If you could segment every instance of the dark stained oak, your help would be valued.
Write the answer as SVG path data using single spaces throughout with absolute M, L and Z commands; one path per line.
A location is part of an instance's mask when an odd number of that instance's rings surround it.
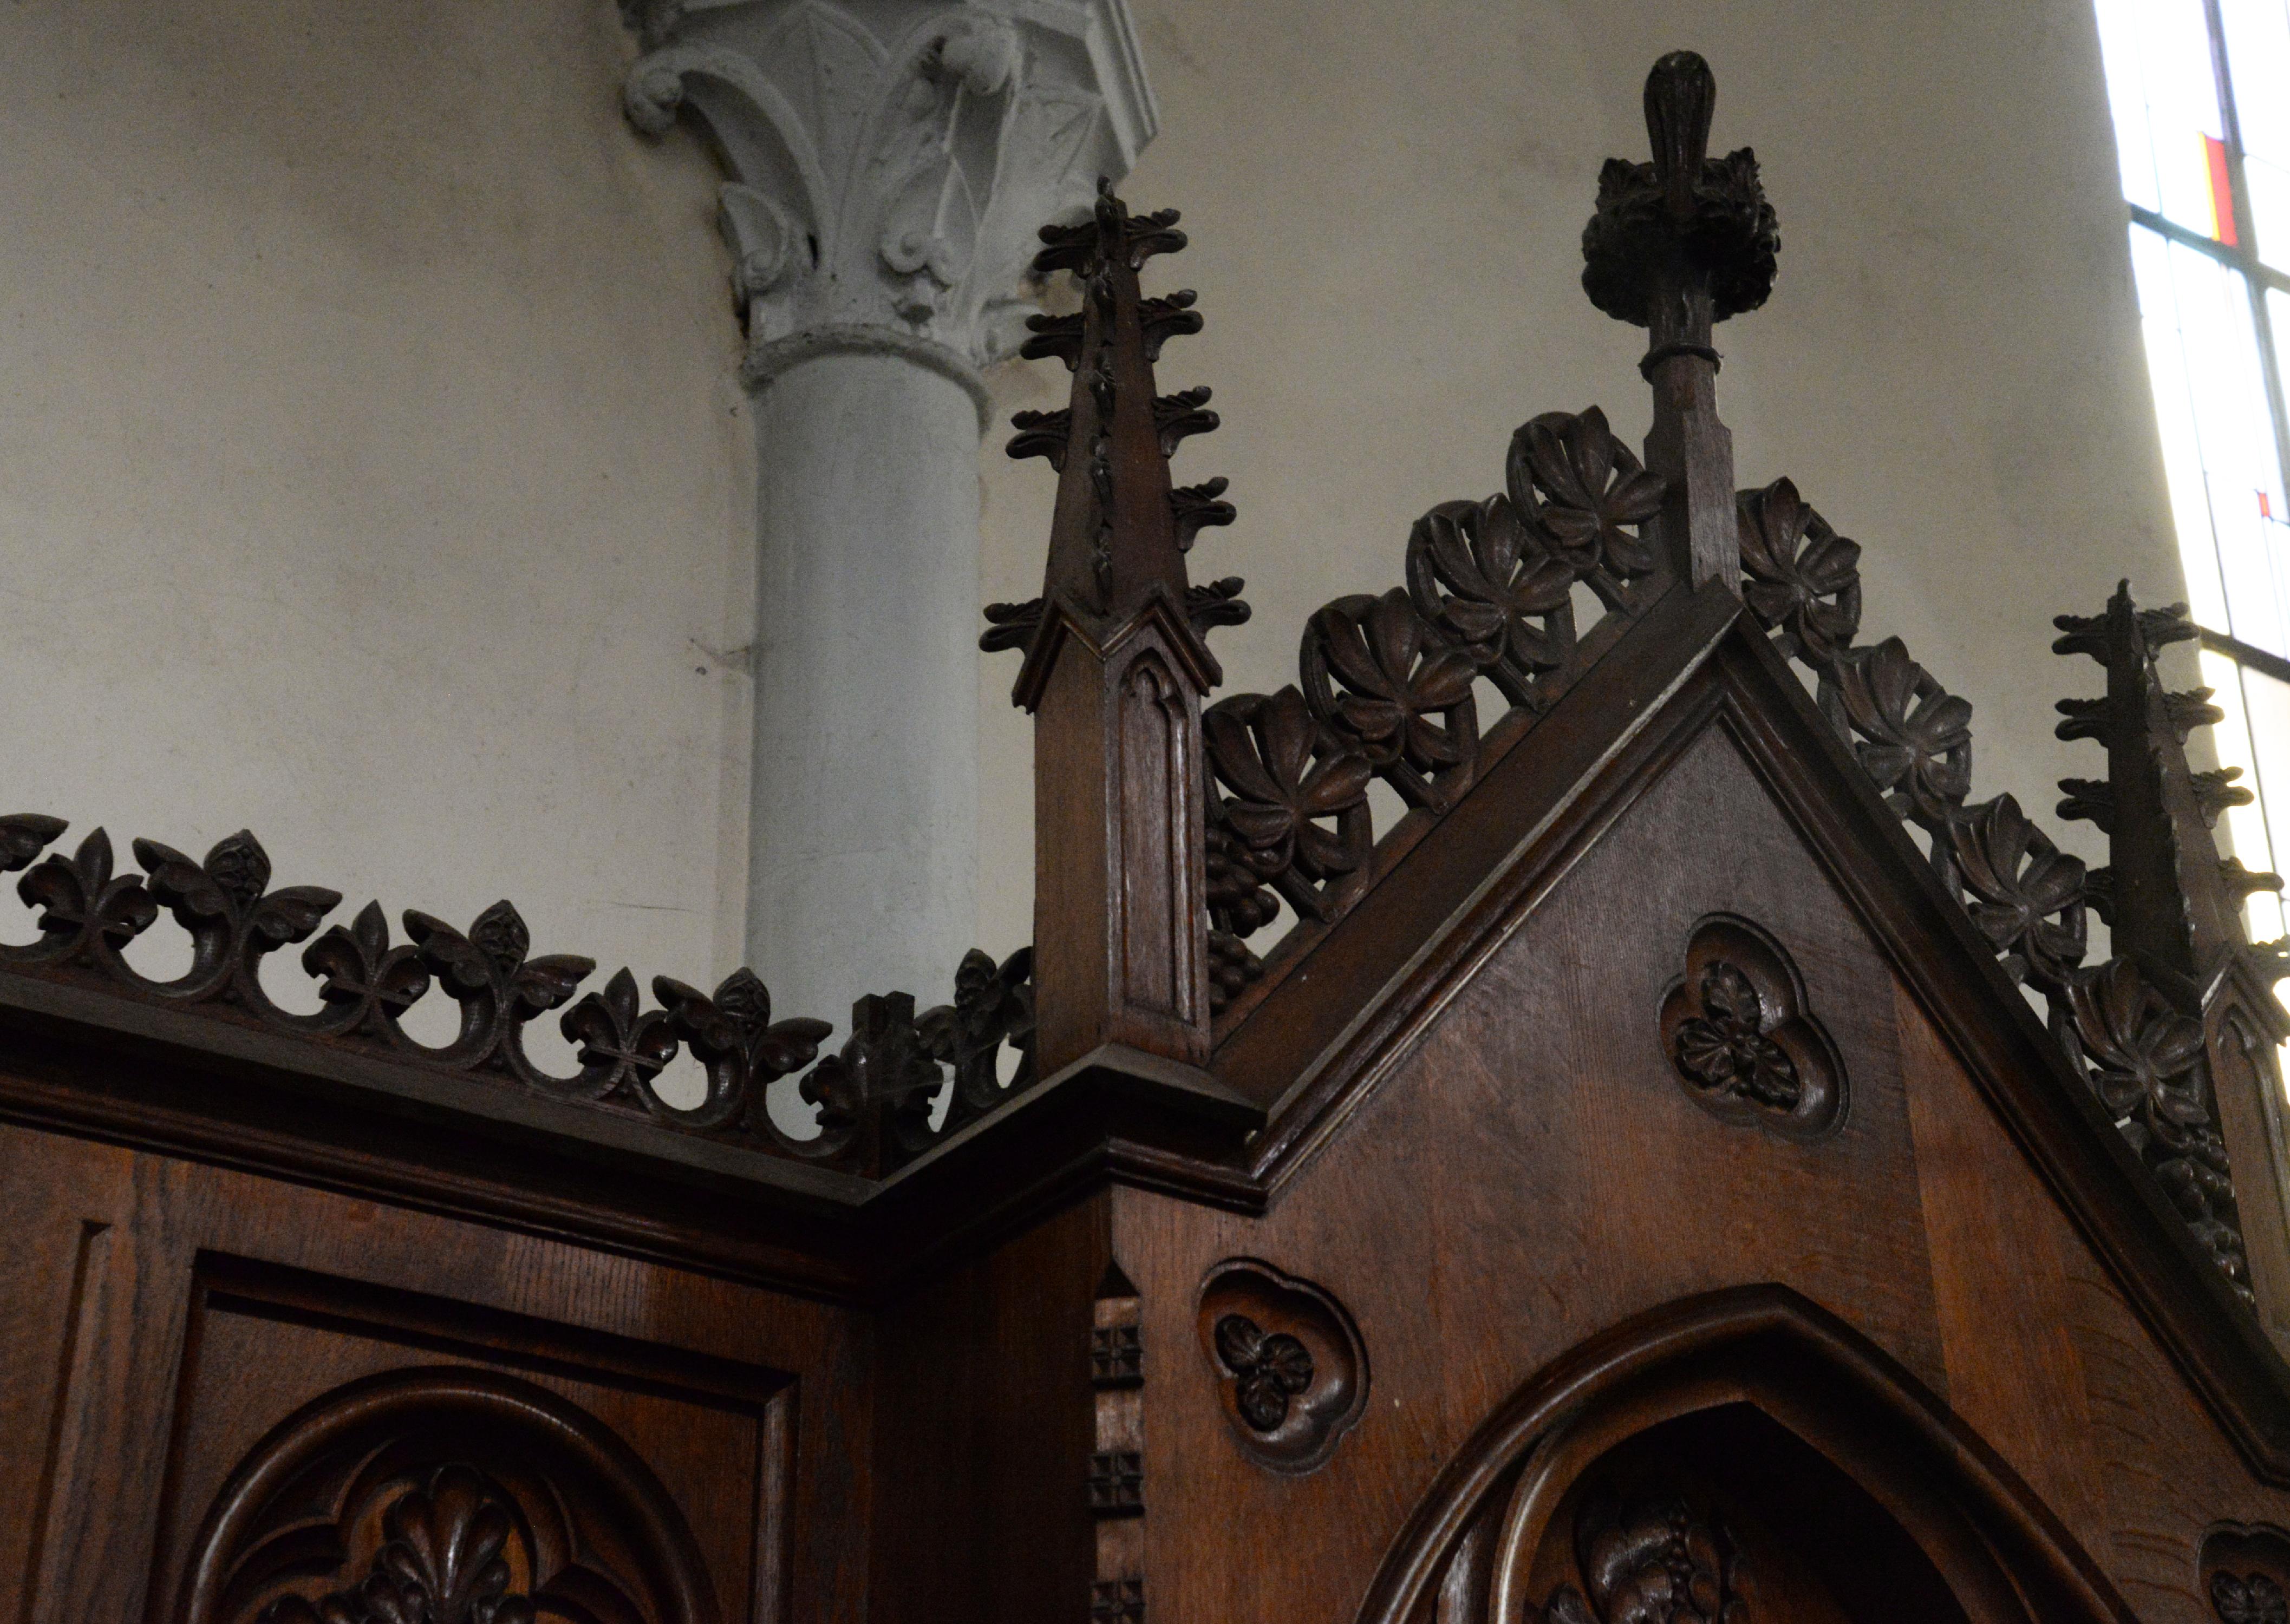
M 1074 278 L 1080 308 L 1033 319 L 1024 354 L 1071 370 L 1069 404 L 1013 424 L 1061 481 L 1040 599 L 989 608 L 984 647 L 1023 653 L 1014 697 L 1037 715 L 1037 941 L 962 961 L 946 1003 L 870 994 L 837 1029 L 738 972 L 709 989 L 540 954 L 506 902 L 458 926 L 284 885 L 247 834 L 194 858 L 25 812 L 0 815 L 0 863 L 35 916 L 0 971 L 0 1620 L 7 1624 L 1834 1624 L 2279 1621 L 2290 1573 L 2290 1211 L 2274 987 L 2290 951 L 2245 939 L 2240 899 L 2278 880 L 2221 860 L 2209 826 L 2243 791 L 2186 758 L 2207 698 L 2165 689 L 2153 655 L 2190 628 L 2120 590 L 2097 616 L 2062 616 L 2058 652 L 2098 660 L 2106 692 L 2064 701 L 2062 733 L 2104 746 L 2108 776 L 2066 782 L 2062 812 L 2101 826 L 2111 860 L 2088 872 L 2009 796 L 1975 800 L 1971 708 L 1895 639 L 1861 644 L 1861 550 L 1784 478 L 1742 490 L 1716 401 L 1715 326 L 1766 301 L 1780 241 L 1750 149 L 1709 157 L 1715 80 L 1683 52 L 1648 78 L 1649 162 L 1609 161 L 1585 239 L 1584 290 L 1606 314 L 1647 328 L 1655 423 L 1641 465 L 1595 408 L 1534 416 L 1511 436 L 1500 495 L 1435 505 L 1396 550 L 1398 585 L 1333 597 L 1302 628 L 1294 684 L 1218 699 L 1206 633 L 1246 620 L 1237 580 L 1192 580 L 1189 549 L 1236 515 L 1221 480 L 1173 487 L 1169 457 L 1217 421 L 1206 390 L 1156 384 L 1164 344 L 1203 326 L 1191 292 L 1146 293 L 1138 273 L 1183 235 L 1103 188 L 1087 220 L 1045 228 L 1038 273 Z M 148 931 L 180 932 L 189 966 L 171 980 L 139 971 Z M 297 947 L 316 1011 L 273 1002 L 278 953 Z M 402 1019 L 422 996 L 453 1004 L 456 1036 L 424 1044 Z M 561 1076 L 526 1052 L 543 1015 L 576 1047 Z M 774 1090 L 815 1118 L 795 1133 L 764 1108 Z M 1405 809 L 1379 833 L 1368 801 L 1380 781 Z M 2110 956 L 2087 964 L 2092 916 L 2112 925 Z

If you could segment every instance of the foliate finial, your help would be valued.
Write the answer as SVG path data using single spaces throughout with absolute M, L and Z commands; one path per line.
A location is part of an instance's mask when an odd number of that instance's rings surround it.
M 1648 331 L 1648 348 L 1638 364 L 1655 397 L 1645 465 L 1668 484 L 1655 533 L 1690 587 L 1716 580 L 1740 593 L 1740 558 L 1731 439 L 1717 412 L 1715 377 L 1721 358 L 1713 342 L 1714 324 L 1761 305 L 1771 292 L 1779 241 L 1774 212 L 1763 196 L 1754 155 L 1746 148 L 1719 160 L 1707 156 L 1717 88 L 1708 64 L 1695 53 L 1677 51 L 1661 58 L 1646 78 L 1643 100 L 1653 156 L 1649 163 L 1609 159 L 1601 171 L 1596 211 L 1583 231 L 1583 289 L 1598 309 Z
M 2135 606 L 2124 582 L 2100 616 L 2058 616 L 2055 653 L 2090 655 L 2109 672 L 2105 698 L 2062 701 L 2059 737 L 2099 740 L 2109 751 L 2109 776 L 2105 780 L 2062 780 L 2062 815 L 2094 821 L 2110 836 L 2111 857 L 2102 901 L 2119 948 L 2190 984 L 2208 973 L 2221 956 L 2248 951 L 2238 914 L 2245 894 L 2283 884 L 2276 875 L 2247 873 L 2233 860 L 2221 860 L 2210 831 L 2220 814 L 2249 798 L 2232 769 L 2196 772 L 2182 748 L 2190 729 L 2222 719 L 2205 688 L 2176 693 L 2165 691 L 2153 664 L 2158 649 L 2199 636 L 2183 604 L 2147 611 Z
M 1171 488 L 1166 464 L 1185 439 L 1219 426 L 1205 387 L 1158 395 L 1152 369 L 1168 339 L 1199 332 L 1204 323 L 1190 289 L 1149 298 L 1139 288 L 1138 269 L 1148 258 L 1185 247 L 1175 210 L 1133 215 L 1104 180 L 1085 221 L 1044 228 L 1036 273 L 1072 272 L 1081 283 L 1081 308 L 1069 314 L 1033 316 L 1022 356 L 1061 359 L 1075 376 L 1067 407 L 1015 414 L 1012 456 L 1046 458 L 1062 476 L 1041 599 L 989 606 L 981 648 L 1027 650 L 1017 700 L 1032 709 L 1066 620 L 1087 622 L 1104 635 L 1157 599 L 1165 608 L 1184 643 L 1197 646 L 1209 626 L 1237 624 L 1248 613 L 1234 579 L 1194 588 L 1183 561 L 1202 528 L 1233 522 L 1221 478 L 1194 487 Z M 1205 685 L 1216 681 L 1213 660 L 1202 645 L 1193 649 Z
M 1716 92 L 1714 77 L 1703 59 L 1690 52 L 1677 52 L 1660 59 L 1647 78 L 1644 99 L 1653 161 L 1641 164 L 1610 158 L 1601 171 L 1597 208 L 1583 234 L 1583 288 L 1597 308 L 1632 325 L 1651 326 L 1657 318 L 1653 295 L 1657 281 L 1684 276 L 1706 282 L 1713 304 L 1710 319 L 1718 321 L 1760 307 L 1771 292 L 1780 244 L 1776 215 L 1763 194 L 1754 152 L 1746 147 L 1718 160 L 1706 156 Z
M 1664 55 L 1650 72 L 1644 91 L 1645 115 L 1652 150 L 1654 178 L 1662 189 L 1672 218 L 1683 221 L 1693 214 L 1695 187 L 1702 173 L 1716 98 L 1715 76 L 1700 54 L 1680 51 Z

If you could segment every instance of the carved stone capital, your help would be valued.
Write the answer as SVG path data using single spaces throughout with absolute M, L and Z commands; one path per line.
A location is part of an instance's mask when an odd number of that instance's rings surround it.
M 732 251 L 733 291 L 749 337 L 744 372 L 751 388 L 824 348 L 903 354 L 975 387 L 974 369 L 1013 353 L 1024 336 L 1024 277 L 1041 221 L 1084 209 L 1098 175 L 1123 175 L 1157 125 L 1125 0 L 883 0 L 864 6 L 826 0 L 622 0 L 623 17 L 645 47 L 625 82 L 625 111 L 638 130 L 657 135 L 689 111 L 711 139 L 731 177 L 721 189 L 719 223 Z

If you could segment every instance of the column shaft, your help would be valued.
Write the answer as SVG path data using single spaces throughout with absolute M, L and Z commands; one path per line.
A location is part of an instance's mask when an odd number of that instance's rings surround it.
M 828 354 L 801 362 L 767 382 L 756 400 L 760 532 L 748 950 L 781 1009 L 836 1018 L 861 994 L 900 988 L 929 1004 L 949 995 L 956 966 L 975 928 L 979 415 L 971 393 L 949 377 L 891 354 Z

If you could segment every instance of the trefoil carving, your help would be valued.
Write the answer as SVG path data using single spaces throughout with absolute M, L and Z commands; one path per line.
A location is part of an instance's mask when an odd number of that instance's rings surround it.
M 1315 1372 L 1310 1352 L 1299 1339 L 1283 1332 L 1269 1333 L 1245 1315 L 1230 1314 L 1218 1319 L 1214 1330 L 1220 1359 L 1235 1372 L 1237 1407 L 1246 1424 L 1260 1433 L 1274 1433 L 1286 1419 L 1293 1398 L 1309 1389 Z
M 1688 940 L 1685 971 L 1665 995 L 1660 1020 L 1663 1046 L 1688 1096 L 1721 1120 L 1737 1125 L 1758 1125 L 1796 1141 L 1815 1140 L 1833 1131 L 1843 1117 L 1847 1095 L 1844 1066 L 1823 1025 L 1808 1012 L 1802 978 L 1784 948 L 1766 932 L 1746 920 L 1721 913 L 1698 922 Z
M 1202 1348 L 1214 1372 L 1232 1436 L 1243 1453 L 1269 1469 L 1292 1473 L 1309 1472 L 1324 1463 L 1365 1411 L 1369 1378 L 1367 1350 L 1351 1316 L 1326 1288 L 1256 1260 L 1236 1257 L 1213 1266 L 1205 1279 L 1197 1311 Z

